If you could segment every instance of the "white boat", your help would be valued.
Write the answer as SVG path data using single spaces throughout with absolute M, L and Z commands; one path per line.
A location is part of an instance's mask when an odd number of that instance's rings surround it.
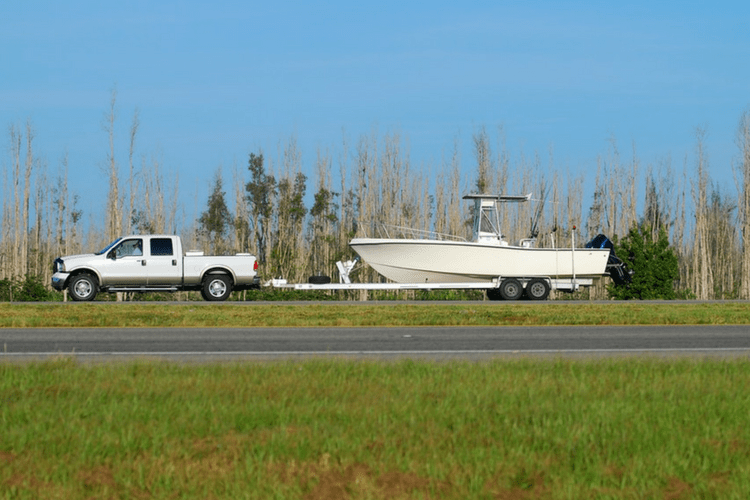
M 540 278 L 546 280 L 548 293 L 550 280 L 589 278 L 605 275 L 610 254 L 610 248 L 535 248 L 535 238 L 522 239 L 516 246 L 503 239 L 499 224 L 498 203 L 530 201 L 531 196 L 508 196 L 476 194 L 463 197 L 475 203 L 473 236 L 472 240 L 430 238 L 426 237 L 390 238 L 359 237 L 351 240 L 350 246 L 363 260 L 384 277 L 397 283 L 497 283 L 513 277 L 521 287 L 520 293 L 533 280 L 538 284 Z

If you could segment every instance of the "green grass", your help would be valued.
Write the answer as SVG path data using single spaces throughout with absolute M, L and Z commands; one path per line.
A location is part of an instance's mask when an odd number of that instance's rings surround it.
M 393 362 L 317 361 L 203 365 L 141 362 L 83 366 L 68 358 L 44 363 L 0 364 L 0 499 L 291 498 L 321 499 L 464 498 L 511 499 L 554 498 L 738 498 L 750 498 L 750 361 L 629 359 L 623 360 L 501 360 L 485 362 Z M 0 327 L 155 326 L 173 327 L 471 325 L 750 324 L 750 306 L 746 303 L 630 303 L 553 303 L 292 305 L 260 304 L 0 304 Z
M 579 499 L 592 498 L 748 498 L 750 488 L 750 361 L 632 359 L 599 361 L 396 362 L 392 363 L 325 361 L 208 365 L 190 365 L 147 363 L 80 365 L 70 360 L 22 365 L 0 363 L 0 498 L 122 499 L 129 498 L 310 498 L 388 499 L 393 498 Z
M 203 326 L 224 327 L 359 326 L 401 326 L 466 325 L 471 326 L 510 325 L 526 326 L 537 325 L 674 325 L 697 324 L 750 324 L 750 302 L 680 303 L 661 302 L 655 303 L 627 302 L 597 303 L 536 303 L 530 302 L 445 304 L 437 303 L 415 304 L 319 304 L 289 305 L 260 303 L 236 305 L 232 304 L 197 304 L 171 305 L 136 302 L 134 303 L 0 304 L 0 327 L 199 327 Z

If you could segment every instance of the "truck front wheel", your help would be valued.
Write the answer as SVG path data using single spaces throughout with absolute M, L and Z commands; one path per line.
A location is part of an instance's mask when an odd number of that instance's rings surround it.
M 80 274 L 71 278 L 68 287 L 69 294 L 74 301 L 92 301 L 95 297 L 97 293 L 97 286 L 96 279 L 89 274 Z
M 204 281 L 202 291 L 203 298 L 208 301 L 223 301 L 228 298 L 232 290 L 232 286 L 231 279 L 225 275 L 218 274 L 216 275 L 209 275 Z

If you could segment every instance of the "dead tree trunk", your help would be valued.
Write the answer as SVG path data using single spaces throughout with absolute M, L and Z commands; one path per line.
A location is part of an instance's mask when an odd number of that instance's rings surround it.
M 713 298 L 713 275 L 709 241 L 708 198 L 707 192 L 709 180 L 707 170 L 707 160 L 704 148 L 705 131 L 698 129 L 697 134 L 697 162 L 696 179 L 693 188 L 693 198 L 695 209 L 695 240 L 693 258 L 693 287 L 699 301 Z
M 740 150 L 740 159 L 736 175 L 739 180 L 738 216 L 740 221 L 741 241 L 741 257 L 739 293 L 739 299 L 750 299 L 750 110 L 744 112 L 740 120 L 737 136 L 737 143 Z

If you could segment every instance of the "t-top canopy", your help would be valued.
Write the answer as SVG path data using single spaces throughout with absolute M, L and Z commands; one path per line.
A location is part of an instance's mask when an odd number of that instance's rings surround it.
M 464 196 L 463 199 L 488 199 L 495 200 L 503 202 L 523 202 L 530 201 L 532 194 L 530 193 L 526 195 L 504 195 L 482 194 L 469 194 Z

